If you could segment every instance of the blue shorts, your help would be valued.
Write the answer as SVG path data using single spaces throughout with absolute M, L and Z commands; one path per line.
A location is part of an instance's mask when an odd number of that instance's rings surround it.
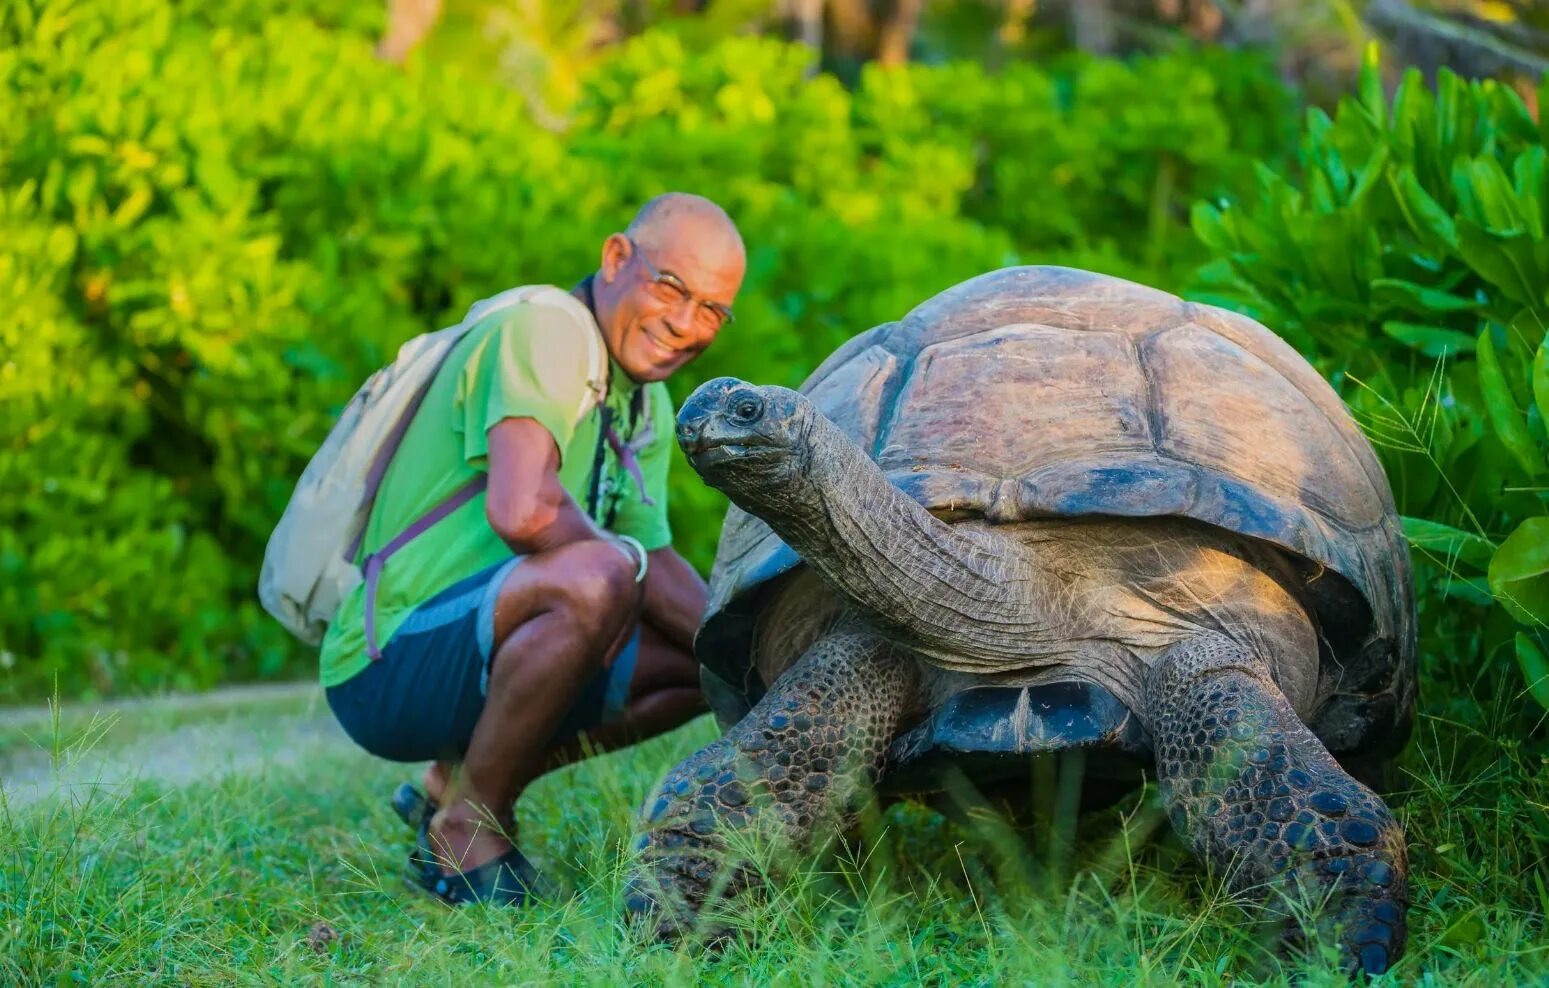
M 345 732 L 366 751 L 385 759 L 407 762 L 462 758 L 485 703 L 493 646 L 495 601 L 508 573 L 523 560 L 518 556 L 462 580 L 417 607 L 398 627 L 376 661 L 346 682 L 326 689 L 327 701 Z M 561 742 L 620 716 L 626 705 L 639 647 L 638 629 L 608 668 L 600 670 L 586 686 L 549 743 Z

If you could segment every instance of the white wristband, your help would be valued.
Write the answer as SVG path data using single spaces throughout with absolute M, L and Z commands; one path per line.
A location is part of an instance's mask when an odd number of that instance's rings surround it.
M 636 584 L 643 582 L 648 570 L 648 555 L 641 542 L 631 536 L 614 533 L 615 539 L 632 547 L 638 555 L 639 564 L 635 579 Z

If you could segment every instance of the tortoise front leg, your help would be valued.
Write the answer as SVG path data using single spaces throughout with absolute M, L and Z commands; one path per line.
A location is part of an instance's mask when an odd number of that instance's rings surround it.
M 1212 634 L 1175 646 L 1149 674 L 1144 705 L 1155 742 L 1161 790 L 1175 828 L 1197 854 L 1224 871 L 1233 890 L 1294 894 L 1300 889 L 1331 900 L 1321 922 L 1338 927 L 1347 970 L 1372 974 L 1384 972 L 1404 951 L 1408 897 L 1406 850 L 1402 831 L 1379 796 L 1347 775 L 1297 715 L 1272 679 L 1267 664 L 1237 642 Z M 1293 928 L 1287 941 L 1298 940 Z
M 729 853 L 728 836 L 732 831 L 755 832 L 784 846 L 803 846 L 817 831 L 833 833 L 855 809 L 882 771 L 888 746 L 908 712 L 917 707 L 918 671 L 914 661 L 868 631 L 840 631 L 816 642 L 729 733 L 677 765 L 647 804 L 637 848 L 641 853 L 626 896 L 626 907 L 634 914 L 652 914 L 659 936 L 681 935 L 720 882 L 720 895 L 735 895 L 751 885 L 754 876 Z

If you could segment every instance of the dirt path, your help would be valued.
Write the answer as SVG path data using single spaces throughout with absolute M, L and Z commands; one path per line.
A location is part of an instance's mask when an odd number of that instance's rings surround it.
M 142 780 L 177 786 L 234 773 L 244 774 L 296 765 L 319 755 L 347 751 L 351 743 L 338 727 L 315 683 L 230 687 L 204 694 L 66 707 L 56 713 L 48 707 L 0 710 L 0 735 L 7 743 L 0 750 L 0 798 L 13 810 L 49 799 L 75 796 L 88 787 L 127 786 Z

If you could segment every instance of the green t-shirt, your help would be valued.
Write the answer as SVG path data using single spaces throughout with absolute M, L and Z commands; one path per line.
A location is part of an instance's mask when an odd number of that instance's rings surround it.
M 486 317 L 460 340 L 437 375 L 386 472 L 366 528 L 361 554 L 373 553 L 487 467 L 487 431 L 505 418 L 532 417 L 553 435 L 561 456 L 558 479 L 583 511 L 587 508 L 601 432 L 601 407 L 576 422 L 591 372 L 589 345 L 574 320 L 549 304 L 531 302 Z M 615 532 L 634 536 L 650 551 L 670 544 L 666 489 L 674 426 L 673 405 L 664 383 L 638 386 L 613 363 L 606 403 L 617 435 L 626 443 L 653 431 L 638 457 L 649 505 L 609 444 L 601 443 L 603 458 L 594 520 Z M 487 522 L 483 492 L 392 555 L 380 575 L 375 612 L 376 641 L 381 648 L 414 608 L 451 585 L 513 555 Z M 321 645 L 321 682 L 326 688 L 346 681 L 368 666 L 364 625 L 364 585 L 346 595 Z

